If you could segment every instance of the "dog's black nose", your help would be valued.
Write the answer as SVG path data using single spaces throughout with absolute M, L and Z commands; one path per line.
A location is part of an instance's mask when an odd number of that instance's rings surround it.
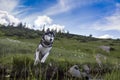
M 52 41 L 52 39 L 49 40 Z

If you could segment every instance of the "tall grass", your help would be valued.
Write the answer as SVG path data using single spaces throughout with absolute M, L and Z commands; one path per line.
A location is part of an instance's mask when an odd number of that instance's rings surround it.
M 66 73 L 68 69 L 72 66 L 76 64 L 79 66 L 81 71 L 82 71 L 82 65 L 87 64 L 89 64 L 92 70 L 91 73 L 92 74 L 94 78 L 98 78 L 102 73 L 102 78 L 105 78 L 105 80 L 118 80 L 119 76 L 119 70 L 117 69 L 118 71 L 116 71 L 116 67 L 113 72 L 107 73 L 110 67 L 118 66 L 120 64 L 119 61 L 119 49 L 118 51 L 119 46 L 117 45 L 112 46 L 115 47 L 116 50 L 110 53 L 110 54 L 100 50 L 97 47 L 104 44 L 108 45 L 111 42 L 105 42 L 99 41 L 83 43 L 79 41 L 72 39 L 69 40 L 64 38 L 63 39 L 55 40 L 53 47 L 50 53 L 51 53 L 47 59 L 45 64 L 44 65 L 43 69 L 45 70 L 44 73 L 45 74 L 39 75 L 43 77 L 40 77 L 41 80 L 46 79 L 46 75 L 48 75 L 49 71 L 48 69 L 52 69 L 52 70 L 50 74 L 52 75 L 51 80 L 54 78 L 54 79 L 58 80 L 62 80 L 60 78 L 62 74 L 60 76 L 60 73 Z M 35 75 L 35 67 L 33 66 L 35 49 L 36 49 L 37 45 L 37 41 L 39 44 L 39 39 L 25 40 L 18 40 L 7 38 L 0 38 L 0 65 L 2 65 L 6 66 L 7 69 L 5 70 L 9 70 L 8 72 L 6 71 L 8 74 L 12 75 L 14 80 L 18 80 L 18 76 L 20 80 L 24 79 L 27 80 L 35 80 L 36 76 Z M 94 56 L 99 53 L 100 53 L 106 56 L 107 58 L 107 60 L 106 61 L 102 60 L 102 68 L 99 68 L 98 64 L 96 63 L 95 58 Z M 69 78 L 68 76 L 64 75 L 63 78 L 63 80 L 76 80 L 77 79 Z M 98 69 L 104 72 L 105 70 L 105 77 L 104 74 L 102 72 L 96 71 L 94 70 Z M 49 68 L 49 63 L 53 63 L 53 67 Z M 54 73 L 52 73 L 57 66 L 57 70 L 54 75 Z M 5 76 L 7 75 L 6 73 Z M 113 54 L 114 53 L 116 54 Z
M 114 70 L 110 73 L 107 73 L 104 78 L 104 80 L 120 80 L 120 70 Z
M 18 40 L 10 39 L 11 38 L 6 38 L 4 39 L 0 39 L 0 55 L 13 54 L 19 53 L 23 54 L 30 53 L 34 53 L 35 48 L 35 44 L 31 43 L 25 43 Z

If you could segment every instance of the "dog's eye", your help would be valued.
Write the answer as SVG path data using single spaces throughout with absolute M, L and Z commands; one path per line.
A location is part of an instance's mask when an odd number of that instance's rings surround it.
M 73 67 L 77 70 L 80 68 L 77 67 Z
M 48 36 L 51 36 L 49 33 Z

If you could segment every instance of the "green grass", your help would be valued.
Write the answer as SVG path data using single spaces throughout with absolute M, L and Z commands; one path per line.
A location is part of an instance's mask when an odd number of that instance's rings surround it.
M 104 78 L 104 80 L 119 80 L 120 78 L 120 71 L 118 70 L 114 70 L 110 73 L 107 73 Z
M 65 70 L 71 66 L 75 64 L 78 64 L 80 66 L 83 64 L 89 64 L 94 67 L 97 64 L 94 56 L 99 53 L 104 55 L 108 58 L 107 59 L 106 61 L 102 60 L 102 63 L 106 65 L 109 64 L 113 65 L 114 66 L 118 66 L 119 63 L 120 65 L 119 59 L 120 61 L 120 53 L 119 55 L 120 49 L 120 43 L 115 42 L 117 41 L 109 40 L 100 40 L 96 41 L 82 42 L 79 40 L 63 38 L 60 39 L 55 41 L 52 48 L 51 53 L 48 58 L 47 57 L 46 64 L 47 64 L 51 62 L 56 64 L 58 66 L 62 68 Z M 26 64 L 25 65 L 27 64 L 23 62 L 27 60 L 25 59 L 28 59 L 27 62 L 30 60 L 31 61 L 30 65 L 32 65 L 34 60 L 34 56 L 35 50 L 40 40 L 40 38 L 32 39 L 19 39 L 15 37 L 8 37 L 10 38 L 5 37 L 1 37 L 0 40 L 0 64 L 8 66 L 18 65 L 18 69 L 22 64 Z M 110 53 L 105 52 L 97 47 L 102 45 L 107 45 L 112 47 L 116 49 L 115 50 L 110 52 Z M 113 75 L 113 77 L 117 77 L 117 75 L 114 75 L 118 73 L 119 72 L 114 71 L 115 74 L 113 74 L 113 72 L 110 74 L 106 74 L 105 76 L 105 80 L 109 80 L 109 76 Z M 112 45 L 109 44 L 113 43 L 112 44 Z M 16 59 L 16 63 L 15 61 Z

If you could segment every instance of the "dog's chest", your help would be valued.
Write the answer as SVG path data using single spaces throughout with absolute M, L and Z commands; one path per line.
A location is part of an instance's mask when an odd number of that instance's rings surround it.
M 52 47 L 50 47 L 46 48 L 41 45 L 39 45 L 40 52 L 44 55 L 50 51 Z

